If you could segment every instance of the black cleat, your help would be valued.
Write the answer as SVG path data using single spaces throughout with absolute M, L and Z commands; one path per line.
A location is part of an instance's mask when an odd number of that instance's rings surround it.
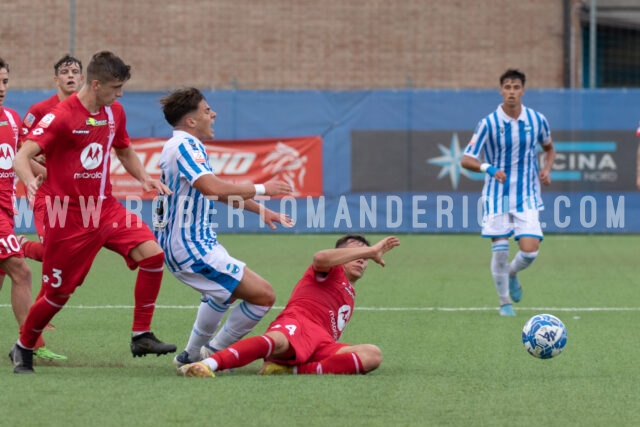
M 131 350 L 133 357 L 140 357 L 145 356 L 148 354 L 157 354 L 158 356 L 169 353 L 174 353 L 177 348 L 174 344 L 170 344 L 164 343 L 157 339 L 152 332 L 146 332 L 131 338 Z
M 14 367 L 14 373 L 21 374 L 31 374 L 35 373 L 33 366 L 33 350 L 26 349 L 20 346 L 16 342 L 10 351 L 9 356 L 13 363 Z

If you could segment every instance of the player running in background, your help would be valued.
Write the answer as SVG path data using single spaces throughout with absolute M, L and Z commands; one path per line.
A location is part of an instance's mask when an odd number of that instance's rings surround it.
M 372 246 L 364 236 L 349 233 L 337 240 L 334 249 L 323 250 L 316 253 L 311 264 L 295 287 L 285 308 L 267 328 L 267 332 L 262 335 L 244 339 L 200 362 L 182 366 L 177 373 L 192 377 L 214 377 L 214 371 L 240 367 L 259 359 L 266 359 L 259 374 L 365 374 L 378 368 L 382 361 L 382 354 L 377 346 L 370 344 L 353 345 L 338 342 L 353 313 L 356 293 L 355 284 L 364 274 L 370 259 L 384 267 L 383 255 L 400 244 L 396 237 L 387 237 Z
M 23 251 L 14 232 L 15 192 L 15 173 L 12 164 L 20 137 L 19 116 L 14 110 L 4 107 L 9 81 L 9 64 L 0 57 L 0 269 L 0 290 L 5 279 L 5 272 L 11 279 L 11 302 L 14 314 L 19 326 L 23 326 L 32 302 L 32 278 L 31 271 L 25 261 Z M 43 338 L 39 335 L 36 345 L 40 354 L 49 359 L 66 359 L 66 357 L 53 353 L 45 347 Z
M 67 54 L 58 60 L 54 65 L 54 75 L 53 80 L 56 85 L 57 90 L 55 94 L 48 98 L 31 106 L 24 117 L 22 124 L 22 131 L 24 138 L 35 125 L 60 102 L 79 90 L 84 81 L 82 65 L 81 61 Z M 46 178 L 36 193 L 33 205 L 35 229 L 39 240 L 35 242 L 28 241 L 24 235 L 19 237 L 26 257 L 42 262 L 43 250 L 43 244 L 47 219 L 47 213 L 45 197 L 49 192 L 49 187 Z M 35 158 L 43 166 L 45 161 L 43 154 Z M 39 296 L 43 293 L 41 289 Z
M 174 365 L 179 366 L 196 361 L 230 345 L 251 331 L 269 310 L 275 301 L 275 294 L 270 284 L 240 261 L 230 255 L 218 240 L 212 217 L 215 212 L 214 199 L 260 215 L 263 221 L 275 230 L 277 222 L 288 228 L 294 225 L 287 215 L 277 213 L 250 199 L 256 195 L 274 196 L 291 193 L 292 187 L 283 181 L 271 180 L 263 184 L 234 184 L 222 180 L 215 176 L 202 141 L 213 140 L 213 125 L 216 114 L 209 106 L 203 94 L 195 87 L 175 91 L 161 99 L 164 116 L 173 129 L 173 137 L 165 143 L 159 163 L 162 171 L 162 180 L 174 194 L 158 201 L 154 221 L 155 233 L 166 254 L 166 265 L 175 277 L 201 294 L 201 303 L 185 350 L 174 358 Z M 225 323 L 213 337 L 222 318 L 236 299 L 243 300 L 231 310 Z
M 82 284 L 99 250 L 103 247 L 121 254 L 131 269 L 139 267 L 134 291 L 135 301 L 130 349 L 134 357 L 149 354 L 165 354 L 176 350 L 175 345 L 160 342 L 150 330 L 151 323 L 163 273 L 164 253 L 157 243 L 150 229 L 134 214 L 128 211 L 111 195 L 110 170 L 110 152 L 112 148 L 125 169 L 141 183 L 144 191 L 156 190 L 161 194 L 171 193 L 166 186 L 148 175 L 131 145 L 126 129 L 126 118 L 123 107 L 117 100 L 123 94 L 123 87 L 130 77 L 130 67 L 111 52 L 104 51 L 94 54 L 87 68 L 87 82 L 80 91 L 63 101 L 40 120 L 39 124 L 31 131 L 14 161 L 14 167 L 19 178 L 26 185 L 29 198 L 34 195 L 42 181 L 42 176 L 33 175 L 30 161 L 42 152 L 46 155 L 47 178 L 50 185 L 50 204 L 66 205 L 66 211 L 47 228 L 42 269 L 44 296 L 36 301 L 30 310 L 19 338 L 10 353 L 15 373 L 33 373 L 32 357 L 37 338 L 47 324 L 64 306 L 77 287 Z
M 544 208 L 540 190 L 540 182 L 548 186 L 551 182 L 550 171 L 555 158 L 555 151 L 548 122 L 543 114 L 522 105 L 522 97 L 525 91 L 525 75 L 518 70 L 509 69 L 500 78 L 500 92 L 504 101 L 495 111 L 480 121 L 463 155 L 461 166 L 471 171 L 487 173 L 482 194 L 483 202 L 483 220 L 482 237 L 492 238 L 492 251 L 491 270 L 500 302 L 499 314 L 503 316 L 516 316 L 511 303 L 521 301 L 522 289 L 517 276 L 518 272 L 530 266 L 536 258 L 543 235 L 539 219 L 539 211 Z M 509 251 L 508 237 L 515 236 L 519 249 L 512 261 L 508 263 Z M 539 143 L 544 151 L 544 162 L 541 170 L 538 165 L 536 148 Z M 479 161 L 483 154 L 486 164 Z

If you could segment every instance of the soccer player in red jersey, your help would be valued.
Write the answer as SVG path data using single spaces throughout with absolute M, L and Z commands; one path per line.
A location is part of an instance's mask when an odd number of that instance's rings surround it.
M 31 106 L 24 117 L 22 124 L 22 135 L 26 136 L 36 124 L 60 102 L 79 90 L 84 81 L 83 70 L 81 61 L 67 54 L 58 60 L 54 65 L 54 75 L 53 79 L 57 88 L 56 94 Z M 33 202 L 34 222 L 39 241 L 33 242 L 26 240 L 24 236 L 19 237 L 26 257 L 42 262 L 43 251 L 44 231 L 47 221 L 47 213 L 45 197 L 49 192 L 49 186 L 46 179 L 37 191 Z M 44 156 L 40 155 L 35 159 L 44 164 Z M 42 295 L 42 289 L 37 298 Z
M 294 289 L 287 305 L 271 324 L 263 335 L 243 339 L 225 349 L 215 353 L 203 361 L 185 365 L 179 368 L 178 372 L 185 376 L 196 377 L 214 377 L 214 371 L 240 367 L 262 358 L 266 361 L 259 374 L 365 374 L 378 368 L 382 360 L 381 350 L 373 344 L 354 345 L 338 342 L 354 311 L 355 290 L 354 285 L 363 275 L 367 267 L 367 259 L 384 266 L 383 255 L 400 244 L 396 237 L 390 236 L 371 246 L 365 237 L 357 234 L 347 234 L 337 241 L 334 249 L 323 250 L 316 253 L 312 263 Z
M 15 174 L 12 164 L 20 137 L 19 120 L 19 115 L 13 110 L 3 106 L 7 93 L 9 81 L 9 65 L 4 59 L 0 58 L 0 269 L 0 290 L 4 281 L 5 275 L 8 274 L 11 280 L 11 302 L 15 318 L 21 327 L 24 323 L 31 305 L 31 271 L 25 261 L 23 251 L 14 232 L 15 194 Z
M 29 162 L 43 151 L 46 157 L 47 179 L 51 188 L 46 204 L 56 211 L 49 214 L 49 226 L 46 230 L 42 276 L 44 295 L 33 304 L 17 341 L 10 353 L 16 373 L 33 373 L 33 351 L 37 338 L 47 324 L 64 306 L 77 287 L 81 285 L 100 249 L 104 247 L 122 255 L 130 269 L 139 268 L 134 290 L 135 302 L 132 331 L 131 351 L 134 356 L 175 352 L 177 346 L 160 342 L 150 330 L 156 299 L 160 288 L 163 272 L 164 253 L 157 243 L 150 229 L 134 214 L 128 211 L 112 196 L 109 172 L 111 148 L 128 172 L 141 183 L 144 191 L 156 190 L 161 194 L 170 194 L 169 189 L 164 184 L 148 175 L 131 145 L 126 128 L 126 117 L 122 106 L 116 99 L 122 96 L 124 83 L 130 78 L 130 67 L 112 52 L 102 51 L 93 56 L 87 68 L 87 82 L 80 91 L 66 99 L 43 117 L 35 128 L 31 131 L 14 161 L 14 167 L 18 176 L 27 188 L 28 196 L 32 197 L 42 182 L 42 176 L 35 176 Z

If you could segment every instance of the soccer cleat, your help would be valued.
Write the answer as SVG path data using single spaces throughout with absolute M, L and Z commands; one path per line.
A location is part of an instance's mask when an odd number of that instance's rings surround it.
M 513 277 L 509 276 L 509 288 L 510 296 L 513 302 L 517 302 L 516 303 L 520 301 L 522 297 L 522 289 L 518 278 L 517 275 Z
M 512 304 L 505 304 L 500 307 L 500 308 L 499 312 L 500 316 L 516 316 L 516 314 L 514 310 L 513 309 Z
M 209 345 L 209 342 L 201 347 L 200 354 L 201 360 L 205 359 L 211 356 L 217 352 L 219 350 L 217 350 Z
M 163 342 L 156 338 L 152 332 L 146 332 L 139 335 L 132 337 L 130 346 L 133 357 L 140 357 L 145 356 L 148 354 L 157 354 L 158 356 L 169 353 L 175 352 L 177 348 L 174 344 L 168 344 Z
M 187 351 L 185 350 L 173 358 L 173 363 L 175 367 L 179 368 L 185 365 L 190 364 L 197 362 L 198 362 L 202 359 L 196 360 L 191 360 Z
M 21 374 L 31 374 L 35 373 L 33 366 L 33 350 L 23 348 L 16 343 L 11 349 L 9 356 L 13 363 L 14 369 L 14 373 Z
M 273 362 L 265 362 L 262 367 L 258 373 L 258 375 L 286 375 L 293 374 L 293 366 L 285 365 L 278 364 Z
M 178 368 L 178 374 L 187 377 L 193 377 L 212 378 L 216 376 L 211 369 L 207 364 L 200 362 L 195 362 L 197 363 L 188 364 Z
M 33 356 L 40 359 L 53 361 L 56 360 L 67 360 L 67 356 L 57 354 L 50 350 L 45 347 L 40 347 L 34 351 Z

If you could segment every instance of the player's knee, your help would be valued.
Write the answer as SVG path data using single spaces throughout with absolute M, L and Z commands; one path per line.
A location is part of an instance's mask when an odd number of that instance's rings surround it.
M 251 301 L 255 304 L 270 307 L 274 305 L 276 299 L 276 295 L 274 290 L 270 283 L 263 279 L 261 285 L 260 283 L 260 288 L 259 295 L 257 295 L 255 302 Z
M 371 344 L 367 344 L 362 346 L 362 350 L 358 351 L 358 356 L 362 362 L 364 373 L 370 372 L 378 368 L 382 362 L 383 357 L 380 348 Z

